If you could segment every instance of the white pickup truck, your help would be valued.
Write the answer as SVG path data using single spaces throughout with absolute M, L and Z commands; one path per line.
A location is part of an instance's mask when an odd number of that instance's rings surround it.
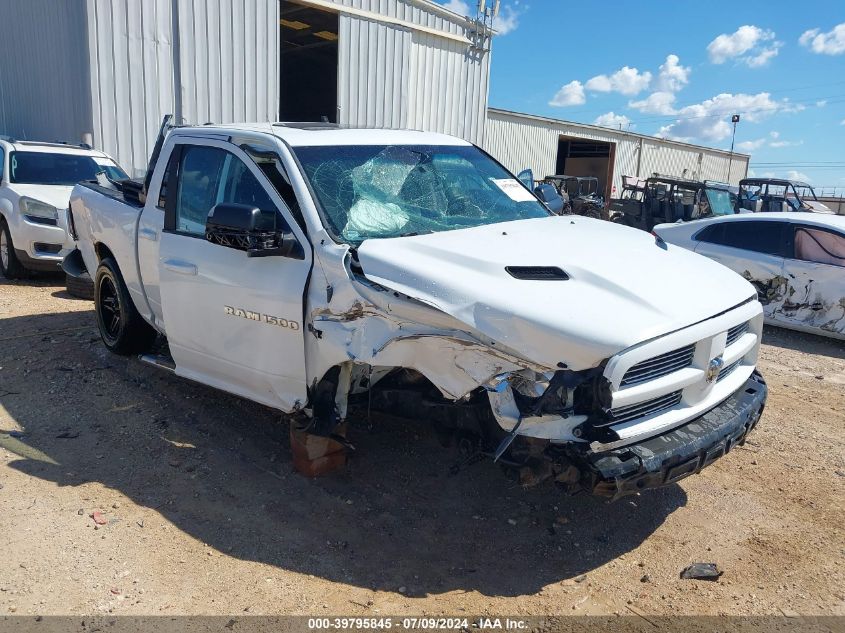
M 455 432 L 471 457 L 488 456 L 532 481 L 550 478 L 572 493 L 581 490 L 612 498 L 673 482 L 699 471 L 742 441 L 761 416 L 768 389 L 755 369 L 764 318 L 753 286 L 726 268 L 643 232 L 588 218 L 554 216 L 511 174 L 476 146 L 452 137 L 424 132 L 348 129 L 320 124 L 257 124 L 163 128 L 143 187 L 79 184 L 72 193 L 71 212 L 79 248 L 65 259 L 65 271 L 94 277 L 97 322 L 105 345 L 115 353 L 134 354 L 185 377 L 290 413 L 305 413 L 311 434 L 329 435 L 359 407 L 437 424 L 438 429 Z M 148 354 L 158 336 L 166 337 L 169 356 Z

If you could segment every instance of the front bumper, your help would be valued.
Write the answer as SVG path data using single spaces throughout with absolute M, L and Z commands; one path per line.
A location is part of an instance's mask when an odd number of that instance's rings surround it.
M 568 478 L 557 479 L 570 487 L 588 491 L 595 495 L 615 499 L 647 489 L 668 485 L 699 472 L 730 451 L 733 446 L 743 444 L 748 434 L 756 425 L 762 414 L 767 395 L 767 387 L 761 375 L 755 370 L 743 386 L 727 399 L 701 416 L 665 433 L 631 445 L 607 451 L 594 452 L 588 448 L 575 452 L 570 448 L 555 461 L 568 465 Z
M 47 272 L 60 271 L 63 257 L 72 250 L 73 245 L 62 222 L 60 212 L 58 225 L 43 224 L 27 220 L 25 217 L 19 217 L 14 229 L 12 236 L 15 247 L 15 254 L 26 269 Z

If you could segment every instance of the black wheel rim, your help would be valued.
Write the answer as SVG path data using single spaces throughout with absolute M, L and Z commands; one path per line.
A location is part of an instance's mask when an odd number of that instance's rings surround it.
M 110 277 L 103 277 L 100 284 L 100 297 L 98 309 L 103 332 L 109 340 L 116 340 L 120 328 L 121 316 L 121 307 L 116 287 L 114 283 Z

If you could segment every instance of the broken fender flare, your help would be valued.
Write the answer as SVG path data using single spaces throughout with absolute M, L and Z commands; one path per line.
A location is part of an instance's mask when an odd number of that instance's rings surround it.
M 86 280 L 91 282 L 92 278 L 88 272 L 82 257 L 81 251 L 75 249 L 64 257 L 61 266 L 62 270 L 68 275 L 74 278 Z

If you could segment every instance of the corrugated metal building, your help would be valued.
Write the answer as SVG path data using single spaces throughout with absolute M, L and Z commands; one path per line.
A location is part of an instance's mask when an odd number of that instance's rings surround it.
M 137 173 L 143 170 L 162 116 L 168 112 L 189 123 L 326 119 L 344 124 L 424 129 L 449 133 L 480 143 L 485 128 L 490 52 L 474 45 L 472 23 L 430 0 L 66 0 L 5 0 L 2 13 L 6 42 L 0 60 L 0 132 L 27 139 L 85 141 L 115 156 L 124 167 Z
M 548 175 L 595 176 L 599 178 L 601 190 L 608 196 L 621 191 L 623 175 L 645 178 L 655 173 L 699 180 L 716 180 L 735 184 L 747 175 L 749 156 L 618 130 L 490 108 L 488 112 L 486 132 L 483 145 L 487 151 L 515 173 L 530 167 L 538 180 Z

